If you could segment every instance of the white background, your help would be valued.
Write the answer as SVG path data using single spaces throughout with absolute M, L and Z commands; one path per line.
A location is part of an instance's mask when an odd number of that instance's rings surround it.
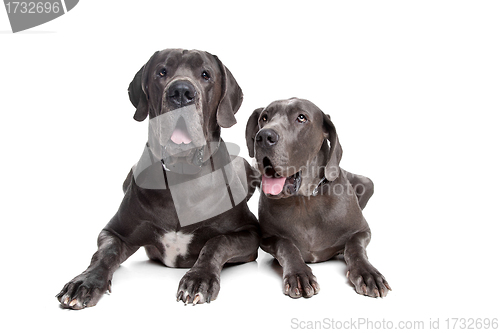
M 442 329 L 448 317 L 498 318 L 498 176 L 498 113 L 500 109 L 500 4 L 495 1 L 310 1 L 227 1 L 82 1 L 69 13 L 49 23 L 12 35 L 5 10 L 0 10 L 1 195 L 1 247 L 2 331 L 99 332 L 104 330 L 154 332 L 206 330 L 223 332 L 284 331 L 292 329 L 292 319 L 307 320 L 366 318 L 373 321 L 423 321 L 428 329 L 430 318 L 439 320 Z M 275 100 L 294 96 L 309 99 L 330 115 L 337 128 L 344 153 L 341 167 L 370 177 L 375 183 L 375 193 L 364 212 L 373 234 L 368 253 L 371 261 L 386 277 L 394 290 L 384 300 L 358 296 L 345 278 L 345 264 L 338 260 L 311 265 L 322 289 L 314 298 L 294 300 L 282 295 L 280 271 L 268 254 L 261 252 L 257 262 L 223 269 L 219 298 L 209 305 L 187 306 L 175 302 L 176 289 L 185 269 L 171 269 L 149 262 L 142 249 L 119 268 L 114 277 L 112 295 L 105 295 L 96 307 L 78 311 L 62 310 L 54 297 L 64 284 L 86 268 L 95 249 L 97 235 L 115 212 L 122 198 L 121 184 L 133 164 L 138 160 L 147 137 L 147 123 L 135 123 L 127 92 L 129 82 L 154 51 L 166 48 L 202 49 L 218 55 L 234 75 L 246 95 L 234 128 L 222 130 L 224 140 L 240 144 L 242 156 L 248 158 L 244 138 L 245 123 L 252 111 Z M 250 209 L 257 214 L 257 195 L 253 196 Z

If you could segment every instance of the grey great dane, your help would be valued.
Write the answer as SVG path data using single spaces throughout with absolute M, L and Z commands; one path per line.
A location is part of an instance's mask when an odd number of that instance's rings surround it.
M 180 281 L 176 299 L 191 304 L 207 303 L 216 298 L 219 292 L 220 273 L 224 263 L 242 263 L 256 260 L 259 243 L 258 221 L 246 205 L 253 192 L 250 187 L 253 170 L 247 162 L 230 154 L 229 146 L 220 137 L 221 127 L 229 127 L 236 123 L 234 115 L 241 105 L 243 94 L 232 74 L 217 57 L 206 52 L 169 49 L 155 53 L 137 73 L 129 86 L 129 97 L 136 110 L 134 119 L 141 122 L 149 116 L 148 141 L 141 158 L 131 171 L 123 184 L 124 198 L 116 214 L 98 236 L 98 251 L 92 256 L 90 267 L 69 282 L 56 297 L 64 308 L 77 309 L 93 306 L 110 287 L 113 274 L 118 266 L 141 247 L 145 247 L 148 257 L 172 267 L 191 268 Z
M 314 263 L 328 260 L 342 253 L 347 264 L 347 274 L 357 293 L 373 297 L 385 297 L 391 288 L 380 272 L 368 261 L 366 249 L 371 237 L 370 229 L 361 211 L 373 193 L 373 184 L 369 178 L 347 172 L 339 167 L 342 151 L 336 130 L 329 116 L 324 114 L 317 106 L 306 100 L 293 98 L 273 102 L 269 106 L 255 110 L 248 121 L 246 131 L 246 138 L 250 156 L 255 157 L 258 168 L 262 176 L 261 192 L 259 204 L 259 219 L 262 235 L 261 248 L 276 258 L 283 269 L 283 289 L 285 294 L 293 298 L 310 297 L 319 292 L 319 284 L 306 262 Z

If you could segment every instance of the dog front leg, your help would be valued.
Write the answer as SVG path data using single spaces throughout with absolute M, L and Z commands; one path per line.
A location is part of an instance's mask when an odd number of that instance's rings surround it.
M 297 247 L 291 240 L 275 236 L 264 238 L 261 243 L 262 249 L 275 257 L 283 268 L 283 293 L 293 298 L 306 297 L 310 297 L 318 293 L 320 288 L 315 276 L 313 275 L 310 267 L 305 263 L 299 250 Z
M 98 241 L 98 249 L 92 258 L 91 263 L 87 269 L 64 286 L 60 293 L 56 296 L 63 307 L 77 310 L 92 306 L 96 304 L 104 293 L 108 290 L 110 291 L 112 275 L 122 262 L 124 261 L 138 249 L 138 247 L 129 247 L 121 240 L 110 232 L 104 230 L 99 234 Z
M 259 245 L 259 236 L 257 232 L 247 230 L 218 236 L 208 240 L 200 252 L 198 259 L 193 266 L 184 276 L 180 281 L 177 296 L 177 301 L 181 300 L 186 304 L 191 303 L 195 304 L 208 303 L 216 298 L 219 292 L 220 286 L 220 273 L 225 263 L 235 263 L 251 261 L 257 259 L 257 252 Z
M 347 275 L 349 280 L 355 287 L 356 293 L 372 297 L 385 297 L 390 289 L 392 290 L 384 277 L 368 260 L 366 252 L 366 247 L 370 241 L 371 235 L 370 231 L 365 231 L 354 234 L 345 245 L 344 256 L 348 268 Z

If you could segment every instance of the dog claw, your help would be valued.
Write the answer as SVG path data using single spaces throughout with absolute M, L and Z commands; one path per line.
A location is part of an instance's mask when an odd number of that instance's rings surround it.
M 287 273 L 283 277 L 283 293 L 288 296 L 295 299 L 300 297 L 309 298 L 319 293 L 319 286 L 314 275 L 313 275 L 311 270 L 308 266 L 304 264 L 301 268 L 296 268 Z
M 62 290 L 58 295 L 58 300 L 63 308 L 68 308 L 74 310 L 78 310 L 95 305 L 110 286 L 110 280 L 102 275 L 101 273 L 97 273 L 93 271 L 85 272 L 76 277 L 64 286 Z
M 191 304 L 195 305 L 209 303 L 214 300 L 215 300 L 219 290 L 219 277 L 218 272 L 213 272 L 194 267 L 184 275 L 179 284 L 177 298 L 182 300 L 186 304 Z
M 176 299 L 178 303 L 181 299 L 183 294 L 183 291 L 180 291 L 177 296 L 177 299 Z
M 383 298 L 387 296 L 388 292 L 392 290 L 382 274 L 377 270 L 368 262 L 357 262 L 350 267 L 347 273 L 348 279 L 354 286 L 355 290 L 358 294 L 376 298 Z

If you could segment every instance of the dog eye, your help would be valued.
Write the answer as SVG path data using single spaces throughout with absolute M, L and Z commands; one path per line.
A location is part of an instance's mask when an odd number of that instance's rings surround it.
M 262 115 L 261 118 L 262 121 L 267 122 L 268 118 L 267 115 Z
M 203 71 L 201 76 L 202 76 L 203 79 L 207 80 L 207 81 L 211 78 L 209 73 L 207 71 Z
M 167 73 L 166 69 L 163 69 L 159 71 L 158 75 L 161 77 L 165 77 Z
M 307 122 L 307 119 L 305 115 L 301 114 L 297 117 L 297 121 L 300 123 L 304 123 Z

